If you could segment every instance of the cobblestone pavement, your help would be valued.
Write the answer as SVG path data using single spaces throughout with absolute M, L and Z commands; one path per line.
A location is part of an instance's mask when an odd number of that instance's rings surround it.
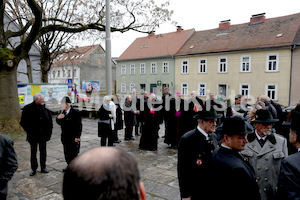
M 47 144 L 47 169 L 50 171 L 49 174 L 43 174 L 39 172 L 34 176 L 30 178 L 29 174 L 31 170 L 30 165 L 30 147 L 29 143 L 25 141 L 25 137 L 18 139 L 14 145 L 18 158 L 19 167 L 13 178 L 9 183 L 8 200 L 31 200 L 35 199 L 42 200 L 59 200 L 63 199 L 62 194 L 62 182 L 63 174 L 62 169 L 66 168 L 66 163 L 64 159 L 63 148 L 60 139 L 60 128 L 56 123 L 54 118 L 53 122 L 54 126 L 52 138 Z M 177 177 L 177 151 L 169 148 L 163 142 L 164 131 L 162 126 L 159 132 L 158 149 L 157 151 L 147 151 L 138 149 L 138 147 L 140 136 L 136 136 L 136 139 L 132 141 L 124 141 L 124 129 L 118 132 L 119 138 L 122 142 L 120 144 L 116 144 L 116 147 L 123 149 L 133 155 L 138 161 L 140 173 L 146 189 L 148 200 L 159 200 L 161 199 L 176 200 L 180 199 L 180 196 Z M 80 152 L 82 153 L 92 148 L 100 146 L 100 139 L 97 135 L 97 120 L 93 119 L 83 118 L 83 130 L 81 140 L 81 148 Z

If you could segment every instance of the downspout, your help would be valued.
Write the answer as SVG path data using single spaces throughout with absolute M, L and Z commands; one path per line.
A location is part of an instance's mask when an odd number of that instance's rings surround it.
M 294 45 L 292 45 L 290 46 L 291 54 L 290 70 L 290 76 L 289 91 L 289 102 L 288 106 L 290 106 L 291 102 L 291 90 L 292 78 L 292 74 L 293 60 L 293 52 L 296 47 L 295 43 Z

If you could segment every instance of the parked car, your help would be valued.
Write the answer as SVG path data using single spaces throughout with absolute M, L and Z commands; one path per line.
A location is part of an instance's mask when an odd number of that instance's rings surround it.
M 82 102 L 90 102 L 91 100 L 92 99 L 85 94 L 81 93 L 77 93 L 76 96 L 77 103 Z

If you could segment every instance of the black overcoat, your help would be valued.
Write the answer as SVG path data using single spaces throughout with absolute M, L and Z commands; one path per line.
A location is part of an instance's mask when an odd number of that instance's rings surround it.
M 217 138 L 216 134 L 212 133 L 213 138 L 212 145 L 208 142 L 203 134 L 202 134 L 197 128 L 188 132 L 182 136 L 179 144 L 178 155 L 178 175 L 181 197 L 186 198 L 191 196 L 192 200 L 195 199 L 201 199 L 206 198 L 211 196 L 212 186 L 215 182 L 212 178 L 213 172 L 211 159 L 213 150 L 217 147 Z
M 220 148 L 216 149 L 213 155 L 212 160 L 215 170 L 214 176 L 213 177 L 216 181 L 214 185 L 217 189 L 218 192 L 213 193 L 213 199 L 234 200 L 260 200 L 261 198 L 255 175 L 254 170 L 250 164 L 246 161 L 243 158 L 239 153 L 239 152 L 234 150 L 225 148 L 221 146 Z
M 81 137 L 82 129 L 82 122 L 80 112 L 72 107 L 71 108 L 69 112 L 64 118 L 60 119 L 56 118 L 57 123 L 61 126 L 61 132 L 62 130 L 61 139 L 62 143 L 69 142 L 74 142 L 75 140 L 75 138 L 79 138 Z
M 279 176 L 278 190 L 277 199 L 280 200 L 296 199 L 300 199 L 300 151 L 289 156 L 282 161 L 281 166 L 281 170 Z
M 49 141 L 51 137 L 52 133 L 53 125 L 51 112 L 46 107 L 45 109 L 45 105 L 42 105 L 38 106 L 33 100 L 33 102 L 25 106 L 22 113 L 20 124 L 26 132 L 27 134 L 27 139 L 26 139 L 29 143 L 33 143 Z

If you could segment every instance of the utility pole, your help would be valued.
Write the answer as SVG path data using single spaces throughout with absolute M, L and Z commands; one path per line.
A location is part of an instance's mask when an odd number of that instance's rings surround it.
M 111 58 L 111 41 L 110 18 L 110 0 L 106 0 L 106 95 L 112 95 L 112 75 Z

